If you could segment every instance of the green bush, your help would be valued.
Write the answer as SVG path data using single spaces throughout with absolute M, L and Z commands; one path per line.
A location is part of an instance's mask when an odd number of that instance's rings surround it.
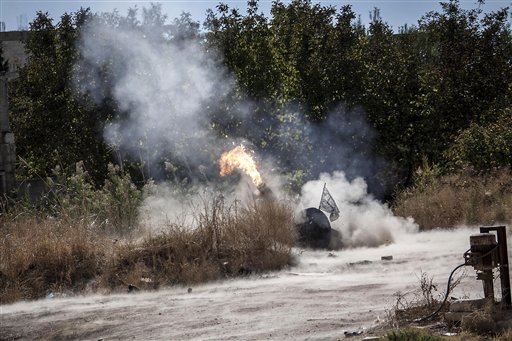
M 101 188 L 96 189 L 88 173 L 83 167 L 83 163 L 79 162 L 76 166 L 75 174 L 66 178 L 59 177 L 57 173 L 57 181 L 50 181 L 54 205 L 59 216 L 75 219 L 87 219 L 92 225 L 108 232 L 123 234 L 133 230 L 137 224 L 138 210 L 142 200 L 142 192 L 132 182 L 129 174 L 123 174 L 117 165 L 108 164 L 108 176 Z
M 512 149 L 511 145 L 512 137 L 512 113 L 508 110 L 500 114 L 496 121 L 488 124 L 483 124 L 473 123 L 466 129 L 459 134 L 450 148 L 444 153 L 444 157 L 447 159 L 449 168 L 456 169 L 460 169 L 468 166 L 478 171 L 486 171 L 498 167 L 508 167 L 512 166 Z

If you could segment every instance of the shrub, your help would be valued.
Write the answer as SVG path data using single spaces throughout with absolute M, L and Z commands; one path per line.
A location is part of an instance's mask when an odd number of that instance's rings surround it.
M 57 292 L 69 291 L 78 292 L 84 290 L 88 282 L 92 280 L 101 273 L 105 259 L 105 239 L 91 231 L 85 222 L 75 221 L 70 225 L 64 220 L 29 218 L 25 218 L 10 222 L 5 222 L 0 231 L 1 240 L 0 265 L 0 305 L 22 299 L 33 299 L 41 297 L 50 291 Z
M 239 208 L 236 203 L 230 206 L 226 205 L 222 197 L 216 197 L 210 202 L 206 202 L 203 211 L 198 217 L 198 227 L 187 227 L 176 225 L 169 226 L 167 231 L 156 235 L 149 235 L 138 243 L 127 243 L 116 248 L 114 259 L 104 278 L 104 282 L 111 287 L 130 284 L 143 287 L 157 287 L 161 285 L 192 284 L 252 272 L 280 269 L 291 262 L 291 249 L 295 241 L 295 231 L 291 211 L 286 205 L 267 201 L 257 202 L 245 208 Z
M 429 334 L 427 331 L 411 328 L 396 330 L 389 331 L 385 336 L 383 340 L 394 341 L 442 341 L 443 338 Z
M 454 169 L 461 169 L 468 166 L 480 171 L 485 171 L 490 170 L 496 167 L 508 167 L 512 166 L 512 148 L 510 148 L 510 142 L 512 139 L 512 131 L 510 128 L 512 125 L 512 117 L 510 109 L 502 112 L 492 113 L 497 117 L 493 122 L 486 124 L 481 124 L 473 123 L 459 134 L 450 148 L 444 154 L 449 166 Z
M 512 176 L 509 169 L 494 169 L 484 174 L 466 170 L 450 175 L 444 175 L 418 180 L 417 185 L 405 190 L 397 196 L 393 208 L 394 213 L 401 216 L 412 216 L 422 229 L 430 229 L 438 227 L 450 227 L 462 224 L 475 224 L 488 225 L 511 222 L 512 218 Z
M 46 190 L 37 200 L 31 199 L 28 194 L 15 200 L 7 198 L 1 200 L 0 208 L 5 215 L 12 218 L 21 216 L 32 217 L 37 216 L 41 218 L 52 217 L 72 223 L 83 220 L 88 221 L 93 228 L 113 234 L 120 235 L 129 233 L 138 226 L 139 208 L 142 201 L 142 190 L 138 189 L 131 180 L 129 174 L 121 172 L 119 167 L 110 164 L 108 168 L 108 175 L 102 187 L 96 188 L 82 162 L 77 162 L 75 173 L 69 176 L 63 176 L 58 167 L 53 170 L 54 177 L 45 180 Z
M 0 303 L 43 297 L 48 292 L 82 292 L 94 281 L 96 288 L 118 289 L 130 284 L 146 288 L 155 288 L 161 285 L 190 284 L 253 272 L 279 269 L 289 264 L 295 239 L 295 230 L 291 209 L 280 202 L 258 201 L 242 208 L 238 201 L 228 206 L 221 195 L 204 201 L 204 207 L 195 219 L 195 226 L 189 226 L 175 222 L 163 227 L 161 234 L 146 233 L 138 220 L 143 194 L 118 167 L 109 165 L 109 176 L 101 188 L 94 187 L 82 163 L 77 163 L 75 174 L 66 178 L 56 171 L 55 178 L 47 180 L 49 190 L 44 199 L 35 204 L 29 200 L 3 201 L 1 208 L 5 214 L 0 216 L 1 251 L 0 256 Z M 143 189 L 149 191 L 152 187 L 148 186 Z

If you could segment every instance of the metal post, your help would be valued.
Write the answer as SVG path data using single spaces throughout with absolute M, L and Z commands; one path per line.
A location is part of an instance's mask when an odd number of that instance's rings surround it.
M 479 228 L 481 233 L 488 233 L 491 231 L 497 231 L 497 240 L 499 248 L 498 251 L 499 253 L 500 277 L 502 296 L 502 304 L 504 304 L 506 309 L 512 307 L 511 287 L 510 280 L 509 268 L 508 251 L 506 233 L 506 226 L 488 226 Z

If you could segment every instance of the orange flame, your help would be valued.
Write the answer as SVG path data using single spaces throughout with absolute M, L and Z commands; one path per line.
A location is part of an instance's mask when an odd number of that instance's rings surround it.
M 230 175 L 234 170 L 236 168 L 240 170 L 250 177 L 256 186 L 260 186 L 263 182 L 260 174 L 256 166 L 255 162 L 250 154 L 242 144 L 229 151 L 222 154 L 219 160 L 220 170 L 220 175 L 225 176 Z

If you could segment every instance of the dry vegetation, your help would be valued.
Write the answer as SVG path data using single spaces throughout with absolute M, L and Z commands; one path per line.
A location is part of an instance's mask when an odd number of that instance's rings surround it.
M 497 169 L 483 174 L 467 170 L 452 175 L 442 175 L 437 167 L 425 167 L 417 173 L 414 186 L 400 193 L 393 205 L 394 214 L 405 216 L 412 216 L 423 231 L 440 227 L 454 227 L 460 225 L 483 225 L 506 224 L 512 222 L 512 175 L 510 169 L 506 168 Z M 417 319 L 427 316 L 439 306 L 441 298 L 432 296 L 432 282 L 422 275 L 418 289 L 415 293 L 404 294 L 399 293 L 396 305 L 389 314 L 389 325 L 394 328 L 406 328 Z M 452 340 L 512 340 L 512 332 L 508 326 L 498 326 L 503 313 L 501 310 L 490 312 L 488 306 L 485 310 L 478 310 L 464 318 L 460 325 L 456 325 L 457 336 L 448 338 Z M 436 330 L 429 330 L 423 326 L 426 330 L 408 329 L 395 329 L 386 335 L 386 340 L 444 340 Z M 435 320 L 430 319 L 430 325 L 444 325 L 442 312 L 449 308 L 445 306 Z
M 451 227 L 463 224 L 474 225 L 474 224 L 487 225 L 512 222 L 512 176 L 509 169 L 501 169 L 485 174 L 477 174 L 467 171 L 455 175 L 437 176 L 435 169 L 428 169 L 419 174 L 414 187 L 403 192 L 399 195 L 393 207 L 395 214 L 403 216 L 412 216 L 422 229 L 426 230 L 439 227 Z
M 502 309 L 500 304 L 487 304 L 464 317 L 460 323 L 447 322 L 444 317 L 450 306 L 449 300 L 443 307 L 442 302 L 445 293 L 439 291 L 432 278 L 423 272 L 419 279 L 419 284 L 416 289 L 406 293 L 397 293 L 396 305 L 388 313 L 387 319 L 384 327 L 391 327 L 382 340 L 394 340 L 427 341 L 442 340 L 465 341 L 490 340 L 501 341 L 512 340 L 512 330 L 510 326 L 511 312 Z M 450 291 L 461 282 L 464 275 L 453 280 L 450 286 Z M 448 333 L 452 335 L 448 337 L 442 337 Z M 431 314 L 439 309 L 436 315 Z
M 239 204 L 227 205 L 220 196 L 205 203 L 194 227 L 175 224 L 162 228 L 158 234 L 145 232 L 136 221 L 135 208 L 143 196 L 132 186 L 129 180 L 114 172 L 103 189 L 95 190 L 89 186 L 84 173 L 68 181 L 68 186 L 52 193 L 44 207 L 35 208 L 26 202 L 11 203 L 4 207 L 0 220 L 0 305 L 24 299 L 36 299 L 51 293 L 55 295 L 100 291 L 126 290 L 129 284 L 141 289 L 152 289 L 162 285 L 191 284 L 205 281 L 281 268 L 290 263 L 292 247 L 296 239 L 291 209 L 280 202 L 258 201 L 242 208 Z
M 457 335 L 449 336 L 443 336 L 435 335 L 427 330 L 415 328 L 406 328 L 402 329 L 389 331 L 381 340 L 384 341 L 455 341 L 479 341 L 483 340 L 504 341 L 508 341 L 512 340 L 512 332 L 508 331 L 494 336 L 485 336 L 473 334 L 466 332 L 462 332 Z
M 279 269 L 291 262 L 291 249 L 295 241 L 295 231 L 291 211 L 287 206 L 274 202 L 265 201 L 257 202 L 248 207 L 226 206 L 222 198 L 217 197 L 207 206 L 199 217 L 199 225 L 193 229 L 175 225 L 169 226 L 168 230 L 157 235 L 149 235 L 137 243 L 125 243 L 115 248 L 115 256 L 103 278 L 109 288 L 130 283 L 142 288 L 157 287 L 161 285 L 186 284 L 198 283 L 230 276 L 245 275 L 254 272 Z
M 24 218 L 13 221 L 3 220 L 0 230 L 1 249 L 0 258 L 0 303 L 2 304 L 22 299 L 33 299 L 43 296 L 48 292 L 71 291 L 77 292 L 83 290 L 88 282 L 100 274 L 106 260 L 106 239 L 90 230 L 83 221 L 68 221 L 51 219 Z
M 0 304 L 43 297 L 48 294 L 69 294 L 100 291 L 127 290 L 128 284 L 145 291 L 168 285 L 187 285 L 251 273 L 279 269 L 289 264 L 292 256 L 291 251 L 296 239 L 291 208 L 281 203 L 262 200 L 243 207 L 237 202 L 228 205 L 220 195 L 203 202 L 201 212 L 196 216 L 194 228 L 176 223 L 161 228 L 159 233 L 146 233 L 139 222 L 137 210 L 143 197 L 143 191 L 135 188 L 129 178 L 120 175 L 118 169 L 112 168 L 110 177 L 103 188 L 95 189 L 88 183 L 86 173 L 77 167 L 77 175 L 56 184 L 42 206 L 36 207 L 23 201 L 3 206 L 0 220 Z M 415 187 L 399 195 L 394 207 L 396 213 L 405 216 L 413 216 L 423 229 L 462 224 L 492 224 L 512 220 L 512 176 L 508 170 L 498 170 L 490 174 L 480 177 L 469 172 L 448 176 L 437 176 L 435 172 L 418 177 Z M 416 319 L 426 316 L 439 307 L 441 298 L 431 278 L 422 272 L 416 292 L 397 294 L 397 302 L 388 319 L 390 330 L 383 340 L 442 340 L 437 331 L 409 328 Z M 485 312 L 476 312 L 458 328 L 459 336 L 450 340 L 479 340 L 490 320 Z M 493 340 L 510 340 L 512 335 L 508 330 L 500 334 L 493 330 Z M 442 312 L 437 321 L 442 322 Z

